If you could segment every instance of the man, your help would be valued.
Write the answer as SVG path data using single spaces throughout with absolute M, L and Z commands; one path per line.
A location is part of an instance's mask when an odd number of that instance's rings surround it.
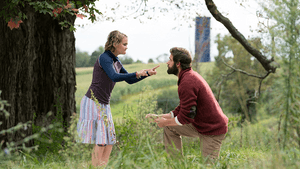
M 191 65 L 192 59 L 190 54 L 186 49 L 176 47 L 170 49 L 170 59 L 167 63 L 168 67 L 167 73 L 178 76 L 178 92 L 180 103 L 176 109 L 167 114 L 160 115 L 150 114 L 146 115 L 146 118 L 153 117 L 158 126 L 164 128 L 164 142 L 167 153 L 175 155 L 180 154 L 178 151 L 174 151 L 173 145 L 182 153 L 182 145 L 181 136 L 194 137 L 199 137 L 202 151 L 202 156 L 212 159 L 218 158 L 222 142 L 223 141 L 228 130 L 227 126 L 228 122 L 228 119 L 217 102 L 211 89 L 205 80 L 196 72 L 192 70 Z

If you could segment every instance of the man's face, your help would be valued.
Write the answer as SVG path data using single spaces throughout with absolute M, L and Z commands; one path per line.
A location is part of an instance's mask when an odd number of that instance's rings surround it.
M 177 76 L 178 74 L 178 69 L 176 65 L 173 60 L 173 55 L 171 54 L 169 58 L 169 61 L 167 62 L 168 68 L 167 73 L 169 74 L 173 74 Z

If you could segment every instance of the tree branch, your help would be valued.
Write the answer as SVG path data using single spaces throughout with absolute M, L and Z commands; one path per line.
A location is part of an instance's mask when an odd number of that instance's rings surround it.
M 260 51 L 251 46 L 251 45 L 245 38 L 233 25 L 230 20 L 222 15 L 218 10 L 216 6 L 213 1 L 214 0 L 205 0 L 207 8 L 215 19 L 223 24 L 228 30 L 235 39 L 240 42 L 243 47 L 253 56 L 259 61 L 267 72 L 275 73 L 276 69 L 280 66 L 278 66 L 279 64 L 275 62 L 273 56 L 271 59 L 267 59 L 267 57 L 263 55 Z
M 217 84 L 217 88 L 219 88 L 217 98 L 216 97 L 217 101 L 218 102 L 219 102 L 219 98 L 221 91 L 221 85 L 224 79 L 226 78 L 235 72 L 235 70 L 233 70 L 233 71 L 225 75 L 221 74 L 223 75 L 221 75 L 222 77 L 221 81 Z
M 231 66 L 225 62 L 223 58 L 221 57 L 223 63 L 228 67 L 238 72 L 240 72 L 249 76 L 257 78 L 262 79 L 266 78 L 270 73 L 269 71 L 266 75 L 262 76 L 257 75 L 249 73 L 243 70 L 235 68 L 232 66 Z
M 262 82 L 271 72 L 267 72 L 266 75 L 262 76 L 260 76 L 253 74 L 247 72 L 240 69 L 237 69 L 227 64 L 221 56 L 221 58 L 223 63 L 228 67 L 234 70 L 232 71 L 234 72 L 229 73 L 231 74 L 237 71 L 238 72 L 245 74 L 252 77 L 259 78 L 260 80 L 260 82 L 258 92 L 258 96 L 256 96 L 256 93 L 253 98 L 249 98 L 251 99 L 255 99 L 259 97 L 260 95 L 261 88 Z M 229 75 L 228 73 L 227 77 Z

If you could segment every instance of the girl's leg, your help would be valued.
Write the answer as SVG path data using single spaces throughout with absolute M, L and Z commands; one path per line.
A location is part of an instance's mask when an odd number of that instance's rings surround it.
M 95 145 L 94 150 L 94 152 L 92 154 L 92 165 L 96 167 L 99 166 L 105 166 L 108 162 L 110 154 L 112 150 L 112 145 L 108 145 L 104 147 L 102 146 Z
M 95 145 L 95 146 L 92 153 L 92 165 L 96 167 L 99 166 L 100 166 L 100 159 L 102 159 L 102 157 L 104 150 L 105 147 L 101 147 L 97 145 Z
M 107 145 L 104 149 L 101 161 L 102 164 L 100 165 L 106 165 L 108 163 L 109 159 L 112 149 L 113 145 Z

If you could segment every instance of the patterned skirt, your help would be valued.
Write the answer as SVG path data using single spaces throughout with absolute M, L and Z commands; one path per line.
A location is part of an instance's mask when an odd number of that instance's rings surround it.
M 94 102 L 93 100 L 85 96 L 84 96 L 81 101 L 80 110 L 80 115 L 79 120 L 77 124 L 77 130 L 79 137 L 79 138 L 78 142 L 92 144 L 108 145 L 112 145 L 116 143 L 116 138 L 114 125 L 111 113 L 110 105 L 108 104 L 102 104 Z

